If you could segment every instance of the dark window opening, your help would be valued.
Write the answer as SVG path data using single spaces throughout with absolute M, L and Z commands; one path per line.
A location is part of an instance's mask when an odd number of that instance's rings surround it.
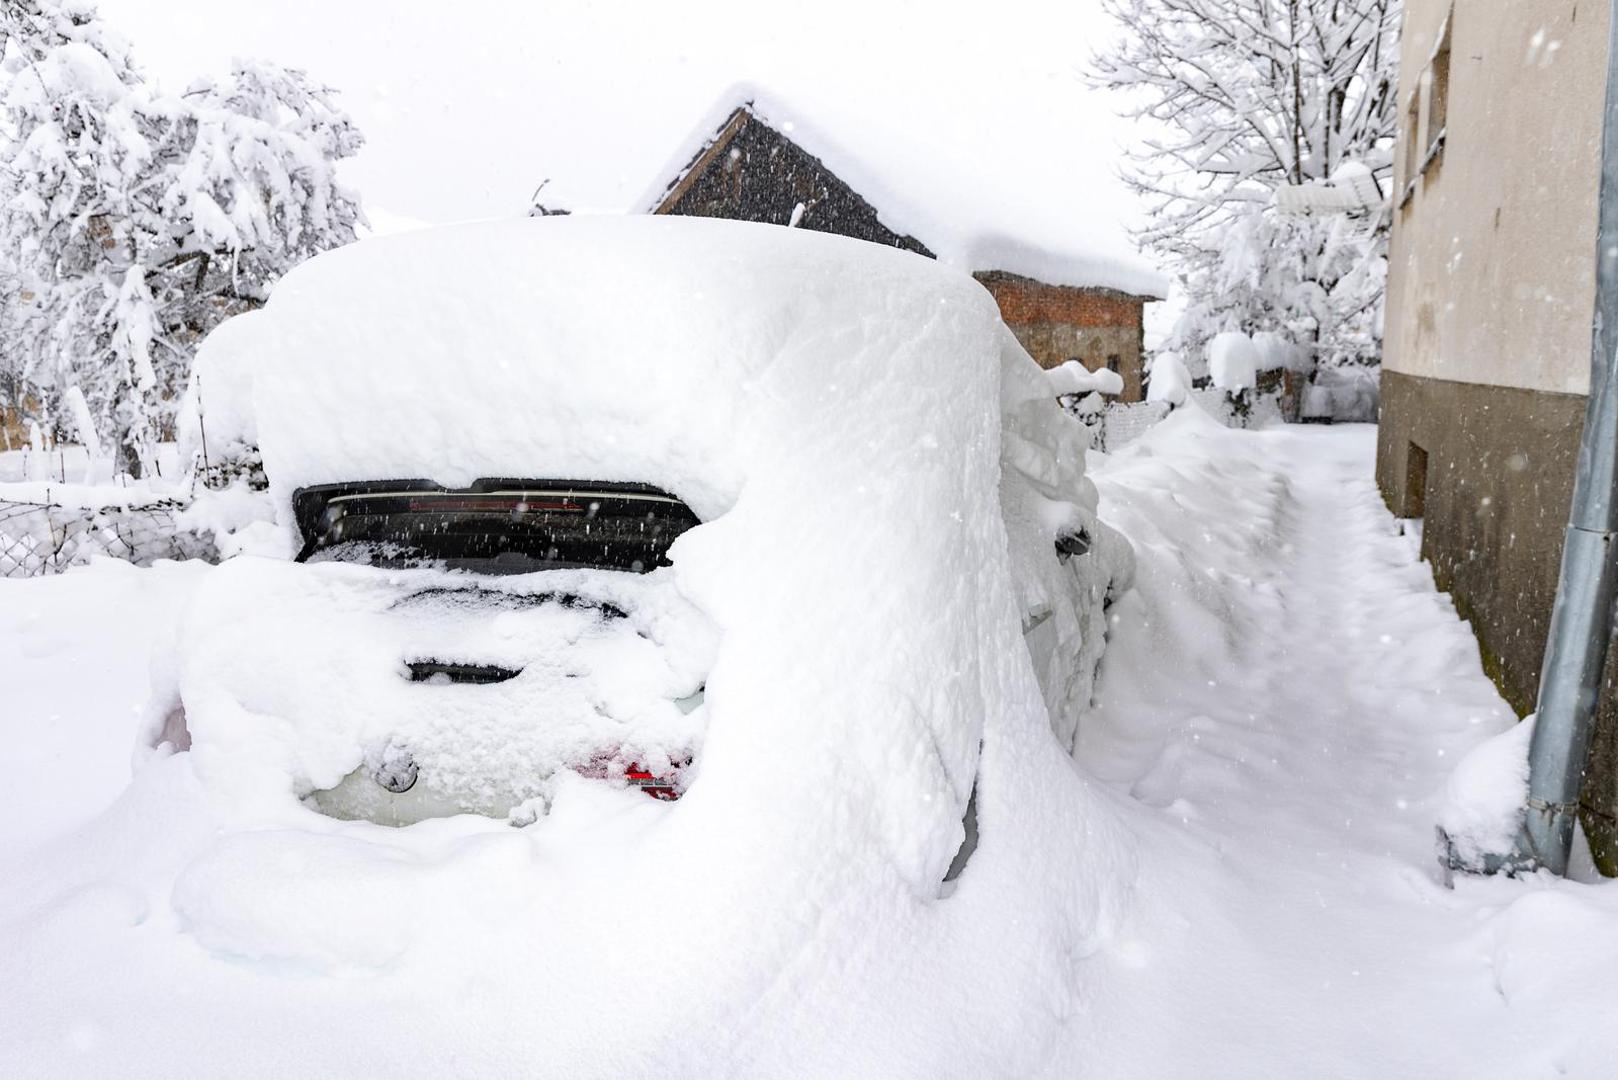
M 1404 510 L 1403 516 L 1409 518 L 1425 518 L 1425 498 L 1428 464 L 1428 453 L 1412 441 L 1408 446 L 1405 481 Z
M 292 501 L 303 544 L 297 561 L 344 561 L 391 567 L 436 567 L 493 574 L 527 573 L 545 569 L 588 568 L 645 572 L 669 563 L 666 552 L 680 534 L 701 522 L 691 510 L 673 496 L 647 485 L 601 482 L 490 479 L 464 489 L 447 489 L 425 481 L 394 481 L 325 485 L 297 490 Z
M 1419 172 L 1419 164 L 1424 155 L 1419 141 L 1420 129 L 1420 107 L 1421 95 L 1419 89 L 1411 97 L 1407 105 L 1404 144 L 1404 190 L 1401 196 L 1401 207 L 1407 203 L 1414 192 Z
M 1107 357 L 1106 369 L 1114 373 L 1120 373 L 1121 365 L 1121 359 L 1119 355 L 1113 354 Z
M 1451 23 L 1446 21 L 1439 46 L 1433 57 L 1428 75 L 1428 87 L 1427 135 L 1425 155 L 1422 166 L 1424 170 L 1442 154 L 1447 135 L 1447 102 L 1449 90 L 1451 59 Z

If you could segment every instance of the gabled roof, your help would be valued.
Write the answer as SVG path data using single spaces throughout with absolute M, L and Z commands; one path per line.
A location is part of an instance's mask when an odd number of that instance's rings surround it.
M 882 225 L 899 236 L 912 238 L 942 261 L 971 273 L 1002 271 L 1057 285 L 1111 289 L 1156 300 L 1167 296 L 1168 281 L 1139 255 L 1120 250 L 1122 231 L 1093 245 L 1071 241 L 1062 248 L 1047 246 L 1044 237 L 1055 231 L 1010 225 L 1015 216 L 997 212 L 1018 202 L 1014 169 L 1002 174 L 995 189 L 975 188 L 968 180 L 945 175 L 922 149 L 899 146 L 893 132 L 850 132 L 854 139 L 875 152 L 864 157 L 808 124 L 783 103 L 771 101 L 745 85 L 728 91 L 681 145 L 635 208 L 653 214 L 673 205 L 747 123 L 761 123 L 812 156 L 873 207 Z M 880 171 L 865 164 L 879 156 L 885 165 Z
M 895 232 L 885 224 L 876 208 L 818 157 L 811 154 L 789 136 L 758 117 L 750 105 L 736 108 L 652 207 L 650 213 L 714 216 L 793 226 L 837 234 L 904 249 L 933 258 L 935 254 L 914 237 Z M 750 165 L 739 170 L 734 166 L 745 159 Z

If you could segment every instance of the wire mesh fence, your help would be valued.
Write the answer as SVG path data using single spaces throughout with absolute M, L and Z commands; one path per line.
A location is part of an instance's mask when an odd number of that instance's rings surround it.
M 14 501 L 0 498 L 0 577 L 18 578 L 57 573 L 98 556 L 120 559 L 144 566 L 161 559 L 217 558 L 210 540 L 177 526 L 177 516 L 185 504 L 168 498 L 128 505 L 74 506 L 54 501 Z

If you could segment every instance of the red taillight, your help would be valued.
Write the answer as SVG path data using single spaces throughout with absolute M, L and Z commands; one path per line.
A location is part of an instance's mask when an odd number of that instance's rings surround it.
M 629 786 L 638 788 L 644 793 L 654 798 L 666 801 L 678 800 L 680 793 L 673 785 L 674 777 L 658 777 L 636 765 L 631 765 L 624 774 Z
M 596 754 L 585 764 L 572 767 L 578 775 L 592 779 L 610 779 L 621 778 L 629 787 L 636 788 L 651 797 L 665 801 L 676 801 L 683 793 L 683 771 L 691 763 L 689 758 L 674 763 L 667 772 L 655 773 L 634 761 L 624 764 L 621 771 L 615 767 L 622 760 L 614 750 Z

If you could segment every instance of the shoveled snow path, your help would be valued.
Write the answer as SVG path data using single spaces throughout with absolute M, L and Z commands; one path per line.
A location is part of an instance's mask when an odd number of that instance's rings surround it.
M 1584 957 L 1618 943 L 1618 892 L 1566 882 L 1463 881 L 1454 892 L 1443 887 L 1434 857 L 1433 824 L 1446 775 L 1462 753 L 1515 720 L 1481 671 L 1475 641 L 1381 503 L 1373 482 L 1375 428 L 1288 428 L 1242 434 L 1184 422 L 1115 457 L 1100 474 L 1104 515 L 1133 535 L 1142 556 L 1138 594 L 1122 605 L 1080 762 L 1148 809 L 1135 918 L 1106 949 L 1090 1021 L 1056 1076 L 1245 1076 L 1594 1075 L 1614 1036 L 1593 1019 L 1618 1001 L 1618 978 Z M 1571 1012 L 1555 1012 L 1564 993 L 1576 996 Z

